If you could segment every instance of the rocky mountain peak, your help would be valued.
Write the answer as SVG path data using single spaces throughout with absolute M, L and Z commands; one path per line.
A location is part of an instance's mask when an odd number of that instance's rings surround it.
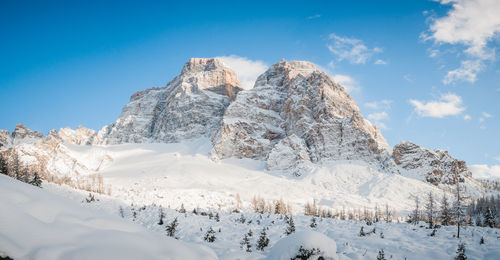
M 17 124 L 14 131 L 13 130 L 12 136 L 14 143 L 18 143 L 22 141 L 24 142 L 28 142 L 29 140 L 34 141 L 38 139 L 42 139 L 43 138 L 43 134 L 39 132 L 31 130 L 24 125 L 22 124 Z
M 62 128 L 61 128 L 57 134 L 60 139 L 64 142 L 80 145 L 89 145 L 93 143 L 93 139 L 95 138 L 96 134 L 94 130 L 86 128 L 82 126 L 78 126 L 76 130 L 71 129 L 70 127 Z
M 356 104 L 342 86 L 336 83 L 326 74 L 319 71 L 311 62 L 297 61 L 289 62 L 282 60 L 269 68 L 265 73 L 258 77 L 254 88 L 240 92 L 235 100 L 226 111 L 221 125 L 212 140 L 215 153 L 222 158 L 235 156 L 268 160 L 268 167 L 272 170 L 291 170 L 289 169 L 278 169 L 273 166 L 284 166 L 280 163 L 269 161 L 274 158 L 282 160 L 287 156 L 291 156 L 304 163 L 328 160 L 364 160 L 378 163 L 388 146 L 378 129 L 365 120 Z M 299 169 L 308 169 L 309 167 L 302 165 Z M 287 154 L 274 154 L 283 152 Z
M 190 60 L 184 64 L 181 74 L 184 74 L 190 72 L 211 71 L 217 70 L 220 69 L 227 69 L 221 60 L 216 58 L 190 58 Z
M 107 144 L 153 142 L 175 142 L 180 140 L 212 135 L 217 127 L 227 106 L 235 99 L 237 93 L 241 90 L 239 81 L 235 73 L 224 65 L 220 60 L 211 58 L 191 58 L 184 66 L 180 74 L 162 88 L 153 88 L 138 92 L 132 95 L 129 103 L 124 107 L 120 116 L 114 124 L 104 127 L 97 135 L 93 143 L 100 144 Z
M 435 185 L 444 184 L 455 184 L 457 180 L 461 182 L 466 178 L 471 178 L 472 175 L 465 162 L 455 159 L 446 151 L 430 149 L 418 145 L 408 141 L 404 141 L 394 146 L 393 153 L 393 157 L 396 164 L 400 167 L 403 174 L 412 175 L 412 177 L 419 178 Z

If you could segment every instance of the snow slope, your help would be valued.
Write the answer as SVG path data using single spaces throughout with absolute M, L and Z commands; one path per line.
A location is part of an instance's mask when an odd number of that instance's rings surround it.
M 75 202 L 33 186 L 21 182 L 0 174 L 0 203 L 2 210 L 0 217 L 0 255 L 7 255 L 15 259 L 179 259 L 217 259 L 216 255 L 209 249 L 205 247 L 182 242 L 149 232 L 143 227 L 121 219 L 117 216 L 82 207 Z
M 178 208 L 183 204 L 188 210 L 197 207 L 219 209 L 234 209 L 238 203 L 236 196 L 241 198 L 243 208 L 249 209 L 252 197 L 258 195 L 267 200 L 278 200 L 282 198 L 292 205 L 294 214 L 301 214 L 305 203 L 315 200 L 319 205 L 339 209 L 343 207 L 350 208 L 374 208 L 376 204 L 383 206 L 387 203 L 390 207 L 402 212 L 412 209 L 415 196 L 424 197 L 430 190 L 440 197 L 443 191 L 432 185 L 412 178 L 390 173 L 377 171 L 375 167 L 360 161 L 339 161 L 315 165 L 311 173 L 298 177 L 294 177 L 280 171 L 275 172 L 266 170 L 265 162 L 259 160 L 230 158 L 218 161 L 213 161 L 210 154 L 211 146 L 209 138 L 200 138 L 180 143 L 160 144 L 127 144 L 103 146 L 86 146 L 66 145 L 69 154 L 74 154 L 79 162 L 96 166 L 104 157 L 109 158 L 107 164 L 102 164 L 99 171 L 103 175 L 105 187 L 110 187 L 112 196 L 130 203 L 147 205 L 154 203 L 167 207 Z M 482 192 L 468 187 L 468 191 L 480 197 Z
M 326 218 L 317 218 L 317 228 L 310 228 L 311 216 L 293 216 L 296 232 L 288 237 L 283 234 L 286 228 L 284 215 L 249 213 L 233 213 L 221 211 L 212 211 L 213 215 L 219 214 L 220 221 L 200 213 L 204 210 L 199 210 L 197 216 L 190 211 L 186 213 L 180 213 L 172 209 L 163 208 L 165 216 L 163 225 L 158 224 L 160 207 L 153 205 L 144 206 L 140 204 L 125 205 L 119 200 L 113 199 L 103 195 L 95 195 L 101 200 L 91 203 L 81 203 L 86 207 L 118 215 L 120 205 L 123 210 L 124 219 L 144 226 L 153 233 L 166 235 L 165 227 L 177 217 L 179 223 L 176 234 L 180 241 L 205 245 L 213 249 L 219 258 L 228 260 L 241 259 L 275 259 L 282 255 L 291 256 L 300 244 L 307 248 L 319 248 L 328 256 L 342 260 L 355 259 L 376 259 L 379 250 L 384 249 L 386 259 L 406 259 L 410 260 L 429 259 L 453 259 L 459 242 L 465 243 L 467 256 L 471 259 L 497 259 L 500 254 L 500 247 L 498 235 L 498 229 L 469 226 L 463 227 L 461 231 L 460 239 L 455 238 L 456 226 L 445 226 L 437 229 L 435 237 L 430 236 L 432 230 L 426 228 L 425 222 L 418 225 L 403 223 L 390 223 L 378 222 L 368 227 L 364 221 L 359 222 Z M 81 191 L 76 191 L 63 186 L 48 184 L 45 188 L 52 192 L 60 194 L 80 203 L 88 194 Z M 271 243 L 262 251 L 256 250 L 256 243 L 264 228 Z M 251 229 L 253 233 L 249 240 L 252 252 L 247 252 L 240 248 L 240 242 Z M 204 235 L 211 226 L 214 230 L 216 239 L 214 243 L 209 243 L 203 240 Z M 375 233 L 360 238 L 359 234 L 362 226 L 367 233 L 376 228 Z M 479 243 L 482 236 L 485 240 L 484 245 Z M 241 221 L 242 215 L 246 221 Z M 132 212 L 136 212 L 135 219 Z

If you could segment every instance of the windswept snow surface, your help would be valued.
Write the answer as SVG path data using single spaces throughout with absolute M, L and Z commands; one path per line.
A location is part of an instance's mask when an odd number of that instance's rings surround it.
M 171 238 L 150 232 L 141 226 L 129 221 L 123 220 L 118 216 L 83 207 L 76 202 L 51 193 L 46 190 L 29 185 L 0 174 L 0 205 L 2 212 L 0 216 L 0 255 L 7 255 L 15 259 L 114 259 L 218 259 L 213 251 L 205 247 L 181 242 Z
M 316 218 L 317 228 L 310 227 L 312 217 L 301 215 L 292 217 L 297 231 L 288 237 L 284 234 L 287 227 L 284 215 L 249 213 L 232 213 L 225 211 L 212 211 L 212 219 L 208 210 L 199 210 L 196 215 L 190 210 L 183 214 L 173 209 L 163 208 L 164 214 L 163 225 L 158 225 L 160 208 L 154 205 L 126 205 L 122 201 L 103 195 L 96 195 L 99 201 L 81 204 L 90 209 L 98 209 L 118 216 L 122 206 L 125 220 L 142 225 L 157 235 L 166 236 L 166 228 L 175 218 L 179 219 L 176 235 L 180 241 L 199 244 L 211 247 L 220 260 L 249 259 L 276 259 L 275 256 L 283 254 L 289 256 L 297 246 L 320 248 L 327 255 L 341 260 L 358 259 L 376 259 L 379 250 L 384 249 L 386 259 L 406 259 L 410 260 L 431 259 L 453 259 L 459 242 L 465 243 L 468 259 L 498 259 L 500 248 L 498 229 L 467 226 L 461 228 L 460 239 L 456 239 L 456 226 L 445 226 L 437 229 L 435 236 L 430 236 L 432 230 L 426 228 L 427 224 L 422 222 L 418 225 L 403 223 L 390 223 L 378 222 L 368 226 L 365 222 L 324 218 Z M 73 200 L 80 204 L 89 193 L 52 184 L 46 184 L 45 189 Z M 262 251 L 256 250 L 256 244 L 264 228 L 270 241 L 269 246 Z M 249 238 L 252 252 L 246 252 L 240 246 L 240 242 L 251 229 L 254 235 Z M 202 239 L 211 226 L 215 232 L 216 241 L 210 244 Z M 359 237 L 361 226 L 366 234 L 375 229 L 375 233 Z M 219 214 L 220 222 L 215 219 L 215 214 Z M 482 236 L 485 243 L 479 244 Z M 245 220 L 241 221 L 242 215 Z
M 152 203 L 178 209 L 182 203 L 188 209 L 196 208 L 232 209 L 236 207 L 238 194 L 241 199 L 243 208 L 250 208 L 250 202 L 253 196 L 260 196 L 269 201 L 283 199 L 292 205 L 293 213 L 302 213 L 304 204 L 315 200 L 319 205 L 336 209 L 347 208 L 374 208 L 376 204 L 383 206 L 387 203 L 390 208 L 394 208 L 403 213 L 412 209 L 416 195 L 422 197 L 431 190 L 436 196 L 441 197 L 443 191 L 434 186 L 409 177 L 379 171 L 370 165 L 360 161 L 338 161 L 314 166 L 310 174 L 299 177 L 294 177 L 279 171 L 267 171 L 265 161 L 231 158 L 214 162 L 210 154 L 212 147 L 208 139 L 204 138 L 168 144 L 127 144 L 103 146 L 66 146 L 79 154 L 78 158 L 108 158 L 107 162 L 99 167 L 104 179 L 105 186 L 111 187 L 111 195 L 129 203 L 148 205 Z

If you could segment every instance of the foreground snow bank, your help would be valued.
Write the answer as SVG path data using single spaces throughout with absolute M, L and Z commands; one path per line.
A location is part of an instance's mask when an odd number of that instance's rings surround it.
M 323 257 L 323 259 L 338 259 L 336 252 L 337 249 L 335 241 L 328 237 L 318 232 L 312 231 L 305 231 L 292 234 L 278 241 L 272 248 L 267 258 L 270 260 L 284 260 L 293 259 L 300 254 L 299 250 L 301 248 L 311 254 L 312 254 L 310 259 L 318 259 L 319 257 Z
M 0 174 L 0 203 L 2 210 L 0 217 L 0 255 L 7 255 L 15 259 L 179 259 L 218 259 L 215 254 L 210 248 L 182 242 L 153 233 L 140 226 L 111 215 L 91 209 L 82 207 L 74 202 L 41 189 L 18 181 Z

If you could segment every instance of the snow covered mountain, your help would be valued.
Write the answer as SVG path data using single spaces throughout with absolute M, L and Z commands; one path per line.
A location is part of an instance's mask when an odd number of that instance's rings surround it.
M 227 107 L 241 89 L 240 84 L 234 72 L 228 68 L 219 59 L 206 59 L 192 58 L 184 66 L 180 75 L 175 78 L 163 88 L 153 88 L 138 92 L 132 95 L 130 101 L 123 109 L 121 114 L 115 123 L 104 127 L 98 134 L 93 143 L 97 144 L 143 143 L 146 142 L 177 142 L 181 140 L 210 135 L 218 125 Z
M 391 148 L 377 128 L 364 118 L 354 101 L 342 86 L 320 71 L 311 62 L 282 60 L 272 66 L 256 80 L 254 88 L 242 91 L 236 74 L 218 59 L 190 59 L 184 66 L 180 74 L 162 88 L 152 88 L 134 93 L 115 123 L 106 126 L 98 132 L 80 126 L 76 131 L 68 128 L 53 130 L 46 137 L 19 124 L 10 136 L 8 131 L 0 131 L 0 155 L 7 159 L 10 168 L 17 157 L 24 168 L 41 173 L 46 179 L 75 184 L 76 187 L 88 187 L 82 183 L 82 177 L 100 175 L 116 196 L 128 199 L 132 189 L 134 196 L 150 197 L 150 204 L 156 198 L 174 195 L 163 203 L 183 203 L 182 199 L 191 200 L 194 195 L 204 198 L 197 201 L 203 204 L 193 205 L 192 201 L 183 201 L 192 206 L 226 205 L 228 195 L 240 194 L 248 202 L 254 194 L 269 194 L 270 199 L 284 198 L 299 207 L 314 198 L 329 207 L 342 206 L 373 206 L 374 203 L 386 203 L 397 198 L 395 205 L 398 209 L 408 210 L 414 197 L 429 191 L 448 190 L 458 180 L 467 186 L 467 191 L 474 198 L 485 194 L 488 191 L 473 179 L 465 163 L 452 157 L 446 152 L 424 148 L 406 141 Z M 274 188 L 283 184 L 283 190 Z
M 253 89 L 241 92 L 225 112 L 221 125 L 212 140 L 216 154 L 221 158 L 235 157 L 267 160 L 268 169 L 288 171 L 298 176 L 311 169 L 311 164 L 330 160 L 358 160 L 377 163 L 384 168 L 389 160 L 388 145 L 377 128 L 364 119 L 354 101 L 340 84 L 335 83 L 330 76 L 318 70 L 312 63 L 300 61 L 288 62 L 283 60 L 273 66 L 258 78 Z

